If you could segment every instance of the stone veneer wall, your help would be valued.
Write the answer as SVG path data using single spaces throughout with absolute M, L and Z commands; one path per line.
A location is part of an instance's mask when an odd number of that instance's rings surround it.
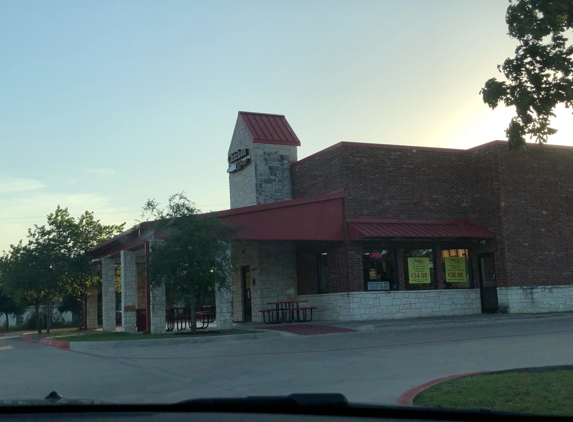
M 296 298 L 297 271 L 295 242 L 279 241 L 266 241 L 264 242 L 233 242 L 232 249 L 233 266 L 237 270 L 232 274 L 233 306 L 233 321 L 243 321 L 243 305 L 242 300 L 243 296 L 240 267 L 250 265 L 252 320 L 258 322 L 262 322 L 262 316 L 259 310 L 268 308 L 267 302 L 272 302 Z
M 229 174 L 230 200 L 230 208 L 236 208 L 285 200 L 292 199 L 291 168 L 291 163 L 297 161 L 297 146 L 260 143 L 253 143 L 248 131 L 240 115 L 236 123 L 229 150 L 229 154 L 240 149 L 249 149 L 249 157 L 252 162 L 241 170 Z
M 121 290 L 122 312 L 122 332 L 136 332 L 136 265 L 134 252 L 127 250 L 123 250 L 120 252 L 121 262 Z
M 530 313 L 553 312 L 573 311 L 573 286 L 519 286 L 514 287 L 497 287 L 498 301 L 500 308 L 507 306 L 509 313 Z
M 103 258 L 102 261 L 102 319 L 103 331 L 115 331 L 116 327 L 116 301 L 115 278 L 115 264 L 112 258 Z
M 292 199 L 291 168 L 289 163 L 297 161 L 297 146 L 266 144 L 255 144 L 252 155 L 255 167 L 256 187 L 256 204 L 263 204 Z
M 255 175 L 255 164 L 252 162 L 241 170 L 233 173 L 229 173 L 230 205 L 231 208 L 236 208 L 254 205 L 256 204 Z M 245 126 L 240 117 L 238 117 L 233 134 L 231 144 L 229 149 L 229 153 L 235 152 L 239 149 L 250 149 L 252 151 L 254 145 Z
M 449 316 L 477 314 L 481 313 L 480 294 L 478 289 L 462 289 L 456 290 L 401 291 L 385 292 L 354 292 L 311 295 L 299 295 L 298 300 L 309 300 L 308 306 L 317 306 L 312 317 L 318 321 L 350 321 L 363 320 L 394 319 L 414 317 Z

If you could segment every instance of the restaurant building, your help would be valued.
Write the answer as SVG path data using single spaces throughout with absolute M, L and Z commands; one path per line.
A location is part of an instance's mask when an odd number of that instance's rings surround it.
M 217 318 L 226 321 L 262 321 L 260 310 L 268 308 L 267 302 L 296 299 L 317 307 L 315 320 L 340 321 L 477 314 L 484 312 L 544 312 L 573 311 L 573 147 L 530 145 L 526 151 L 507 152 L 507 142 L 495 141 L 466 150 L 341 142 L 298 161 L 296 152 L 301 142 L 283 115 L 239 112 L 227 157 L 231 210 L 218 212 L 221 219 L 246 227 L 230 247 L 233 264 L 231 291 L 218 293 Z M 102 258 L 119 263 L 121 254 L 133 254 L 133 261 L 144 262 L 154 232 L 147 226 L 138 226 L 95 248 Z M 148 288 L 148 299 L 128 309 L 146 307 L 150 327 L 152 314 L 161 313 L 161 291 L 154 312 Z M 161 319 L 156 319 L 155 331 L 160 330 Z

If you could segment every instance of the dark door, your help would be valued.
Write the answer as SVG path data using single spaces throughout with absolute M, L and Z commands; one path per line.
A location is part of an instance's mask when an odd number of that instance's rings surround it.
M 493 313 L 498 312 L 498 301 L 494 257 L 493 253 L 486 253 L 478 255 L 478 260 L 480 284 L 481 297 L 482 313 Z
M 241 269 L 242 286 L 243 296 L 243 321 L 248 322 L 252 321 L 251 293 L 250 266 L 242 266 Z

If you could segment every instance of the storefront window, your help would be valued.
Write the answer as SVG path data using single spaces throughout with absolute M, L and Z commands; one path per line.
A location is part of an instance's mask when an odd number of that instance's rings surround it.
M 441 258 L 443 267 L 446 289 L 472 288 L 472 282 L 469 255 L 469 251 L 466 249 L 443 249 Z
M 398 288 L 395 266 L 395 255 L 393 250 L 372 248 L 364 249 L 363 250 L 363 263 L 365 290 L 372 291 L 397 290 Z
M 434 249 L 406 249 L 403 251 L 404 259 L 404 273 L 406 285 L 406 289 L 411 290 L 419 290 L 436 289 L 436 283 L 434 267 Z

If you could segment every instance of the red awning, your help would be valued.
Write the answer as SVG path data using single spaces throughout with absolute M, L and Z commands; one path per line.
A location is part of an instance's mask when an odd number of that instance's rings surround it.
M 242 225 L 244 229 L 238 233 L 238 237 L 247 240 L 310 240 L 339 241 L 344 240 L 344 199 L 348 194 L 342 190 L 325 194 L 309 197 L 257 205 L 217 212 L 218 216 L 223 220 L 235 225 Z
M 462 238 L 469 239 L 487 239 L 496 237 L 494 233 L 483 227 L 474 224 L 467 220 L 409 220 L 405 219 L 399 220 L 355 219 L 347 219 L 347 231 L 349 239 L 380 238 L 425 239 L 458 239 Z

